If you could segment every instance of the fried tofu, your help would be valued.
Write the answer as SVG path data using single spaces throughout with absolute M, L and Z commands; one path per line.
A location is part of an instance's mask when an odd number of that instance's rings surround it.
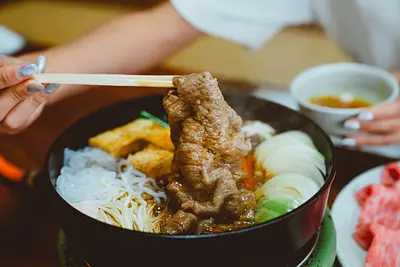
M 117 128 L 107 131 L 89 139 L 89 144 L 90 146 L 99 148 L 111 154 L 116 157 L 125 157 L 131 153 L 134 153 L 144 148 L 149 143 L 162 148 L 173 151 L 174 147 L 170 139 L 170 129 L 161 126 L 153 121 L 145 119 L 137 119 L 132 122 Z
M 169 128 L 165 128 L 156 124 L 156 125 L 160 127 L 152 127 L 154 128 L 148 130 L 146 134 L 143 138 L 148 142 L 160 148 L 171 151 L 174 151 L 174 146 L 171 141 L 170 136 L 170 130 Z
M 152 145 L 150 145 L 143 150 L 142 150 L 134 154 L 129 155 L 127 159 L 128 163 L 132 165 L 134 168 L 143 173 L 147 176 L 153 178 L 164 176 L 170 174 L 172 162 L 174 154 L 173 152 L 163 149 L 157 147 Z

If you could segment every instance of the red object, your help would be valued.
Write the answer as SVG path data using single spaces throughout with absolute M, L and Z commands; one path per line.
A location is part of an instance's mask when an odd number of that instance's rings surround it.
M 385 168 L 381 176 L 381 180 L 383 185 L 388 186 L 393 186 L 400 178 L 400 167 L 398 163 L 396 161 L 385 166 Z
M 378 195 L 382 193 L 386 188 L 383 186 L 379 184 L 371 184 L 358 191 L 355 196 L 358 203 L 362 208 L 364 204 L 369 197 Z
M 0 175 L 9 180 L 10 180 L 14 182 L 19 182 L 24 178 L 25 174 L 25 172 L 4 158 L 5 157 L 0 156 Z
M 400 266 L 400 231 L 394 231 L 380 225 L 376 224 L 372 224 L 370 229 L 373 239 L 372 243 L 367 255 L 365 263 L 365 267 L 396 267 Z
M 394 186 L 389 188 L 382 185 L 378 185 L 368 186 L 357 193 L 358 196 L 362 204 L 362 208 L 356 228 L 356 231 L 353 236 L 360 246 L 367 250 L 370 246 L 372 242 L 371 224 L 376 224 L 394 230 L 400 230 L 400 183 L 398 183 Z M 369 195 L 369 197 L 361 197 L 361 196 Z M 369 194 L 362 194 L 364 193 L 371 193 Z

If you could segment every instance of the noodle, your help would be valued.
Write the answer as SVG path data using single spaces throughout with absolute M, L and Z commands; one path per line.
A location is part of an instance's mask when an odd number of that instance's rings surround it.
M 115 158 L 109 154 L 99 149 L 89 147 L 76 151 L 65 149 L 65 162 L 57 181 L 56 189 L 65 200 L 80 211 L 96 219 L 109 224 L 128 229 L 133 230 L 156 233 L 160 232 L 160 223 L 166 212 L 156 212 L 157 206 L 166 200 L 166 196 L 153 179 L 147 177 L 142 173 L 136 170 L 130 165 L 126 164 L 124 160 Z

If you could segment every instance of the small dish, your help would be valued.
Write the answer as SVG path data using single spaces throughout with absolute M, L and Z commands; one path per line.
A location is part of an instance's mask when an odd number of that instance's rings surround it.
M 357 115 L 364 108 L 333 108 L 317 105 L 310 102 L 311 98 L 331 96 L 339 96 L 343 94 L 349 94 L 355 97 L 371 103 L 371 106 L 378 106 L 395 100 L 399 95 L 399 86 L 398 82 L 394 76 L 385 70 L 372 66 L 356 63 L 334 63 L 319 66 L 309 69 L 299 74 L 293 81 L 290 88 L 292 96 L 298 104 L 301 112 L 310 118 L 322 127 L 329 134 L 342 136 L 355 133 L 351 130 L 344 128 L 343 123 L 349 118 Z

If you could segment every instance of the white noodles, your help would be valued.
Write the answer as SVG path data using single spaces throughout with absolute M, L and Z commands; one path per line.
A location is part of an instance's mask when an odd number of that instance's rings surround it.
M 162 218 L 163 214 L 155 215 L 155 209 L 157 204 L 166 199 L 166 195 L 157 185 L 154 179 L 146 177 L 143 173 L 139 172 L 130 165 L 125 163 L 124 159 L 117 159 L 102 150 L 88 147 L 75 151 L 65 148 L 64 159 L 64 165 L 58 178 L 56 188 L 58 192 L 66 201 L 79 210 L 87 215 L 104 222 L 128 229 L 149 232 L 159 232 L 160 228 L 159 223 Z

